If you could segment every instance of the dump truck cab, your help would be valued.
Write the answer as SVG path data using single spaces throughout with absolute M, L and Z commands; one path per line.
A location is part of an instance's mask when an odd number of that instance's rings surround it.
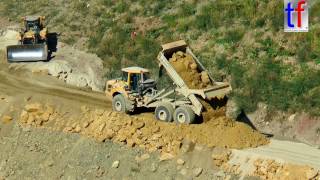
M 134 93 L 138 93 L 139 89 L 139 85 L 143 82 L 149 79 L 150 75 L 149 70 L 144 68 L 138 67 L 129 67 L 127 68 L 123 68 L 122 71 L 122 77 L 117 79 L 107 81 L 107 86 L 106 84 L 107 89 L 106 93 L 111 96 L 113 97 L 118 94 L 123 94 L 124 96 L 128 97 L 128 95 Z
M 113 109 L 120 112 L 126 112 L 133 111 L 134 107 L 141 107 L 144 101 L 147 101 L 148 97 L 153 96 L 156 92 L 156 84 L 154 80 L 150 78 L 150 71 L 147 69 L 139 67 L 128 67 L 122 69 L 122 77 L 120 78 L 107 81 L 106 86 L 106 94 L 113 97 Z

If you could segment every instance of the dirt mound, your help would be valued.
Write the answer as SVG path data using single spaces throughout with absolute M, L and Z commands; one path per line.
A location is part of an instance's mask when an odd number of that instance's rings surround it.
M 213 85 L 212 84 L 212 83 L 207 72 L 205 71 L 200 72 L 197 64 L 191 55 L 179 51 L 175 53 L 171 56 L 173 57 L 169 59 L 169 61 L 181 77 L 185 82 L 189 88 L 194 89 L 199 89 L 206 88 Z
M 258 177 L 263 180 L 274 179 L 281 180 L 302 179 L 315 180 L 320 178 L 320 173 L 318 170 L 306 165 L 297 165 L 286 163 L 280 160 L 269 159 L 265 159 L 265 157 L 259 157 L 255 156 L 245 157 L 240 158 L 239 156 L 235 157 L 231 150 L 225 149 L 215 149 L 212 155 L 212 160 L 213 158 L 214 165 L 224 170 L 224 172 L 228 172 L 233 174 L 237 174 L 243 177 L 246 176 L 251 176 Z
M 207 121 L 213 120 L 218 117 L 225 117 L 226 115 L 226 111 L 225 102 L 224 104 L 223 100 L 218 100 L 216 99 L 212 101 L 206 101 L 202 99 L 200 99 L 200 101 L 204 108 L 204 110 L 201 114 L 204 122 L 209 122 Z M 215 104 L 216 107 L 215 108 L 210 104 Z M 227 117 L 226 119 L 228 119 Z
M 152 114 L 143 114 L 134 117 L 109 111 L 102 110 L 91 110 L 86 107 L 81 108 L 82 114 L 74 114 L 69 117 L 61 119 L 63 112 L 59 112 L 52 113 L 52 110 L 49 108 L 49 114 L 55 114 L 50 116 L 49 121 L 41 121 L 41 123 L 30 123 L 25 117 L 34 114 L 42 114 L 48 110 L 42 110 L 42 106 L 35 103 L 36 107 L 39 107 L 37 111 L 28 111 L 28 105 L 22 113 L 20 123 L 27 125 L 47 127 L 49 129 L 82 134 L 86 136 L 92 137 L 100 141 L 111 140 L 115 142 L 126 144 L 131 147 L 139 147 L 147 150 L 151 152 L 158 151 L 165 153 L 170 153 L 175 154 L 179 153 L 184 139 L 211 147 L 220 147 L 235 148 L 239 149 L 260 146 L 268 143 L 268 140 L 262 135 L 248 127 L 247 125 L 227 119 L 222 116 L 218 117 L 214 120 L 198 125 L 179 125 L 155 121 Z
M 318 171 L 308 166 L 304 166 L 288 164 L 282 164 L 273 160 L 265 160 L 259 159 L 254 162 L 255 170 L 253 175 L 256 176 L 260 177 L 262 179 L 280 179 L 284 180 L 297 179 L 318 179 L 320 178 L 319 173 Z
M 48 105 L 44 106 L 42 104 L 38 103 L 33 103 L 35 104 L 29 104 L 25 106 L 25 108 L 20 115 L 20 121 L 23 123 L 30 125 L 37 126 L 37 127 L 42 126 L 42 124 L 49 121 L 50 119 L 55 118 L 55 112 L 53 107 Z
M 189 138 L 193 141 L 198 142 L 202 144 L 205 144 L 211 147 L 215 146 L 222 147 L 240 149 L 244 148 L 255 147 L 269 143 L 268 140 L 262 135 L 255 131 L 245 124 L 233 121 L 222 116 L 210 121 L 199 125 L 193 125 L 184 127 L 183 130 L 185 131 L 184 135 Z

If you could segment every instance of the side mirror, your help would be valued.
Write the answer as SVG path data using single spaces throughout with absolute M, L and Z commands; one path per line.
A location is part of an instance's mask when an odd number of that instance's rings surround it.
M 163 67 L 161 65 L 159 69 L 158 76 L 159 78 L 163 76 Z

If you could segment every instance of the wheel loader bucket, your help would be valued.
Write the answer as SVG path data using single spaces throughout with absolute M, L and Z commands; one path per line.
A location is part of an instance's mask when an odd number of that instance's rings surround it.
M 27 62 L 42 61 L 46 61 L 48 58 L 48 49 L 47 45 L 43 44 L 37 44 L 35 45 L 31 44 L 29 45 L 18 45 L 8 46 L 7 49 L 7 58 L 8 62 Z

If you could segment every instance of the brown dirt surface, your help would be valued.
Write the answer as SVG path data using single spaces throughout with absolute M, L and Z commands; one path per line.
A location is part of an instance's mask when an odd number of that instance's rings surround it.
M 102 109 L 91 110 L 87 107 L 81 107 L 82 114 L 73 114 L 62 119 L 64 112 L 59 112 L 52 110 L 56 108 L 46 105 L 41 105 L 38 111 L 28 111 L 28 107 L 38 106 L 37 103 L 27 105 L 21 114 L 20 123 L 23 125 L 39 126 L 54 130 L 76 133 L 91 137 L 99 141 L 111 140 L 115 142 L 125 144 L 130 147 L 139 147 L 147 150 L 151 152 L 159 151 L 163 153 L 179 154 L 183 139 L 190 140 L 194 142 L 212 147 L 223 147 L 240 149 L 259 146 L 269 143 L 265 137 L 244 124 L 227 119 L 223 116 L 214 117 L 215 119 L 199 125 L 179 125 L 155 121 L 153 115 L 148 113 L 135 116 L 134 117 Z
M 177 72 L 185 82 L 189 88 L 194 89 L 201 89 L 206 88 L 212 86 L 212 83 L 207 72 L 206 71 L 200 72 L 197 66 L 197 64 L 191 55 L 179 51 L 175 53 L 174 53 L 172 57 L 169 60 L 169 61 Z
M 5 59 L 6 59 L 5 55 L 6 55 L 4 51 L 2 50 L 0 50 L 0 64 L 4 64 L 6 62 Z

